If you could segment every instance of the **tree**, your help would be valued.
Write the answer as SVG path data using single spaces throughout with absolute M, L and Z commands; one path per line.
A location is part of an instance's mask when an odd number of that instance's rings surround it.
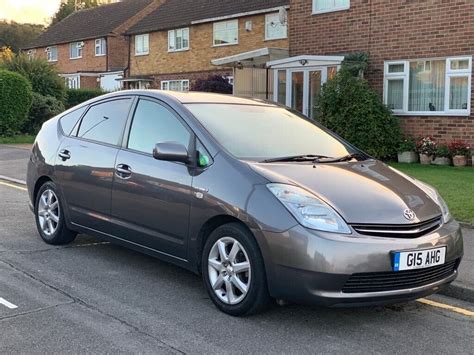
M 58 10 L 53 16 L 51 21 L 51 25 L 54 25 L 67 17 L 77 10 L 90 8 L 98 6 L 98 0 L 69 0 L 66 2 L 61 4 Z
M 0 48 L 5 47 L 10 48 L 14 53 L 18 53 L 21 49 L 27 47 L 41 32 L 45 28 L 41 25 L 29 24 L 21 24 L 14 22 L 0 21 Z

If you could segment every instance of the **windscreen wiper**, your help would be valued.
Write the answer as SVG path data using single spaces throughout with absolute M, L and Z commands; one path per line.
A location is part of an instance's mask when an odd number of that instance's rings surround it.
M 284 162 L 299 161 L 313 161 L 317 159 L 330 159 L 332 158 L 326 156 L 320 155 L 294 155 L 296 156 L 291 156 L 272 158 L 261 161 L 261 163 Z
M 313 160 L 313 163 L 331 163 L 349 161 L 355 159 L 359 161 L 364 160 L 368 159 L 367 158 L 364 154 L 358 153 L 350 153 L 352 154 L 348 154 L 341 157 L 332 158 L 324 157 L 318 157 Z

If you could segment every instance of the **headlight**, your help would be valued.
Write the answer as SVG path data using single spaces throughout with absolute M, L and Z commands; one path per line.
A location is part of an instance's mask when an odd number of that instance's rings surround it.
M 295 186 L 275 183 L 267 184 L 268 189 L 277 197 L 296 219 L 302 225 L 308 228 L 322 231 L 346 234 L 351 234 L 351 231 L 345 222 L 334 209 L 312 194 L 301 188 Z
M 451 219 L 451 215 L 448 207 L 445 201 L 444 200 L 434 188 L 418 180 L 414 179 L 414 183 L 428 195 L 434 202 L 438 204 L 442 212 L 443 218 L 444 223 L 448 223 Z

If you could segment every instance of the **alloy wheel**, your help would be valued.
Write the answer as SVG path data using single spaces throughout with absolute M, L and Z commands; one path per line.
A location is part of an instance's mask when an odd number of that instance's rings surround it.
M 251 278 L 251 265 L 246 251 L 242 245 L 235 239 L 231 237 L 223 237 L 215 242 L 210 251 L 208 259 L 208 268 L 209 280 L 212 288 L 219 299 L 226 304 L 234 305 L 240 303 L 245 297 L 249 290 Z
M 46 189 L 41 195 L 39 200 L 37 217 L 39 222 L 39 225 L 42 231 L 46 236 L 50 236 L 54 234 L 58 227 L 60 218 L 60 212 L 59 201 L 57 196 L 54 191 L 50 189 Z

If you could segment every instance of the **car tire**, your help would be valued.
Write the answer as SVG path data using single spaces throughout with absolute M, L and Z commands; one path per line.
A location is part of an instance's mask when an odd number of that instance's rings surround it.
M 267 308 L 271 301 L 268 291 L 264 263 L 258 246 L 254 237 L 248 229 L 237 223 L 231 223 L 219 227 L 211 233 L 205 244 L 202 257 L 202 273 L 205 286 L 211 299 L 218 309 L 232 316 L 240 316 L 258 313 Z
M 39 233 L 44 242 L 53 245 L 62 245 L 71 243 L 76 237 L 77 233 L 68 229 L 66 225 L 64 210 L 60 195 L 57 186 L 51 181 L 50 181 L 43 184 L 38 191 L 35 203 L 35 215 L 36 225 Z

